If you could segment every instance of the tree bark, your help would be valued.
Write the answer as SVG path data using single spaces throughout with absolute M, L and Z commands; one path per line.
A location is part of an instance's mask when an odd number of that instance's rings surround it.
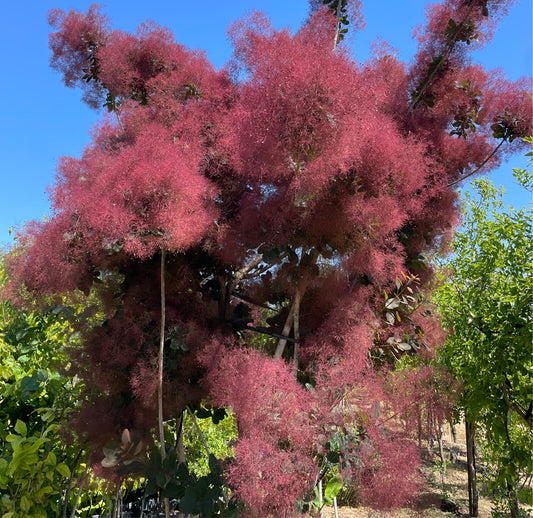
M 301 296 L 298 288 L 295 295 L 294 306 L 293 327 L 295 343 L 294 344 L 293 365 L 294 375 L 297 376 L 298 370 L 298 354 L 300 334 L 299 320 L 300 314 L 300 304 Z
M 478 517 L 478 501 L 479 497 L 477 487 L 475 453 L 475 427 L 473 422 L 465 418 L 466 443 L 467 455 L 468 481 L 469 507 L 469 517 Z
M 441 475 L 441 481 L 444 486 L 445 478 L 445 470 L 444 472 L 445 464 L 444 452 L 443 441 L 443 430 L 442 426 L 439 426 L 437 432 L 437 436 L 439 451 L 439 455 L 441 463 L 442 468 Z
M 158 423 L 161 448 L 161 459 L 163 464 L 166 457 L 166 449 L 164 433 L 163 408 L 163 385 L 164 363 L 164 351 L 166 307 L 165 292 L 165 250 L 161 250 L 160 282 L 161 319 L 160 326 L 160 342 L 158 362 Z M 165 518 L 170 518 L 169 498 L 164 498 Z
M 511 518 L 519 518 L 520 514 L 517 493 L 515 486 L 507 480 L 507 495 L 509 507 Z
M 186 459 L 184 443 L 183 438 L 183 428 L 184 412 L 182 411 L 177 418 L 176 423 L 176 442 L 175 447 L 177 452 L 177 456 L 178 464 L 185 463 Z
M 290 309 L 283 329 L 281 334 L 284 336 L 288 336 L 291 330 L 293 323 L 295 304 L 293 303 Z M 281 358 L 283 354 L 287 341 L 286 339 L 279 339 L 274 356 L 277 358 Z
M 457 443 L 457 434 L 455 426 L 451 421 L 450 424 L 450 432 L 454 443 Z

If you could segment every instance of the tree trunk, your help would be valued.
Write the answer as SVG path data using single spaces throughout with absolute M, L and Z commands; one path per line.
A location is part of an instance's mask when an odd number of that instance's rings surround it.
M 465 418 L 466 443 L 467 455 L 468 481 L 469 507 L 469 517 L 478 517 L 478 495 L 476 474 L 475 449 L 475 430 L 474 423 Z
M 444 486 L 445 478 L 445 470 L 444 472 L 445 466 L 444 450 L 443 443 L 443 430 L 442 426 L 439 426 L 437 431 L 437 435 L 439 451 L 439 455 L 441 463 L 442 470 L 441 473 L 441 481 Z
M 176 442 L 175 446 L 177 454 L 177 458 L 178 464 L 185 463 L 186 459 L 184 443 L 183 438 L 183 428 L 184 412 L 181 412 L 176 420 Z
M 515 486 L 507 480 L 507 497 L 508 499 L 511 518 L 519 518 L 520 514 L 518 502 L 517 492 Z
M 455 426 L 451 421 L 450 424 L 450 431 L 452 439 L 454 443 L 457 443 L 457 434 Z
M 163 464 L 166 457 L 166 449 L 164 433 L 163 402 L 163 385 L 164 363 L 165 320 L 166 312 L 165 289 L 165 250 L 161 250 L 160 280 L 160 296 L 161 310 L 160 333 L 160 342 L 158 362 L 158 424 L 161 447 L 161 459 Z M 164 497 L 165 518 L 170 518 L 169 499 Z
M 282 332 L 282 336 L 288 336 L 292 328 L 294 316 L 295 304 L 293 303 L 290 309 L 285 322 Z M 287 341 L 286 339 L 280 339 L 277 345 L 275 352 L 274 357 L 281 358 L 283 354 Z
M 300 335 L 299 319 L 300 315 L 300 302 L 301 296 L 298 288 L 295 295 L 294 305 L 293 324 L 294 337 L 295 341 L 294 345 L 293 362 L 293 368 L 295 377 L 297 376 L 299 364 L 298 363 L 298 354 Z

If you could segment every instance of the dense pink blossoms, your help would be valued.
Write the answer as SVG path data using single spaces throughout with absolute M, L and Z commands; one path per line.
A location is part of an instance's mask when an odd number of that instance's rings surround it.
M 226 69 L 216 71 L 203 55 L 176 44 L 170 31 L 154 24 L 142 25 L 135 35 L 113 30 L 95 5 L 85 14 L 55 10 L 50 14 L 52 66 L 61 73 L 67 86 L 82 86 L 86 103 L 109 110 L 80 158 L 62 157 L 51 193 L 53 214 L 47 222 L 29 224 L 9 258 L 10 296 L 23 305 L 26 296 L 82 296 L 99 316 L 80 320 L 81 346 L 73 353 L 87 385 L 89 400 L 77 416 L 76 427 L 98 446 L 127 428 L 147 437 L 155 422 L 155 377 L 160 323 L 159 260 L 165 250 L 167 346 L 165 378 L 165 414 L 172 417 L 193 403 L 232 407 L 241 433 L 226 475 L 235 495 L 254 516 L 297 514 L 295 502 L 311 495 L 329 455 L 337 456 L 341 476 L 356 483 L 360 500 L 390 508 L 404 503 L 417 488 L 413 440 L 423 427 L 388 430 L 380 407 L 409 419 L 414 407 L 433 426 L 443 419 L 449 404 L 434 392 L 434 374 L 429 367 L 399 375 L 393 372 L 394 357 L 417 350 L 429 357 L 440 335 L 418 304 L 432 270 L 422 264 L 421 256 L 436 246 L 445 246 L 458 219 L 456 184 L 478 170 L 485 171 L 522 144 L 521 137 L 531 134 L 531 102 L 525 80 L 511 82 L 466 60 L 466 49 L 490 38 L 495 14 L 503 13 L 510 2 L 501 0 L 448 0 L 429 9 L 427 28 L 419 31 L 420 51 L 411 67 L 380 51 L 367 64 L 356 63 L 342 44 L 334 50 L 336 18 L 326 9 L 316 9 L 299 32 L 277 31 L 257 12 L 231 26 L 235 55 Z M 342 436 L 343 450 L 333 447 Z

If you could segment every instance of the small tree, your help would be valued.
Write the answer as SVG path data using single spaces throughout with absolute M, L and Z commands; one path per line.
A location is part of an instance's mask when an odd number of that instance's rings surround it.
M 331 465 L 337 464 L 344 479 L 357 479 L 362 500 L 377 497 L 379 506 L 401 505 L 417 487 L 404 435 L 387 431 L 370 407 L 385 396 L 376 370 L 403 354 L 431 350 L 431 336 L 420 332 L 424 319 L 418 298 L 432 271 L 423 267 L 422 253 L 447 240 L 457 218 L 454 185 L 481 169 L 496 165 L 503 149 L 513 150 L 530 130 L 526 81 L 510 82 L 465 60 L 465 49 L 489 38 L 491 21 L 503 13 L 508 2 L 450 0 L 430 9 L 427 30 L 420 33 L 420 50 L 411 68 L 380 51 L 365 65 L 356 64 L 340 43 L 350 17 L 357 20 L 358 2 L 314 3 L 308 22 L 296 33 L 275 30 L 258 12 L 230 27 L 235 56 L 229 67 L 216 72 L 204 56 L 175 43 L 169 30 L 144 23 L 134 35 L 112 30 L 95 5 L 87 13 L 51 11 L 53 64 L 68 86 L 81 86 L 90 105 L 110 112 L 94 131 L 93 140 L 80 158 L 61 158 L 52 197 L 54 215 L 47 222 L 28 225 L 10 259 L 12 297 L 23 283 L 32 295 L 84 292 L 102 301 L 103 317 L 78 326 L 83 345 L 75 359 L 91 393 L 75 424 L 96 445 L 104 445 L 127 428 L 139 438 L 150 438 L 158 410 L 162 451 L 155 477 L 162 496 L 186 495 L 179 504 L 189 509 L 217 510 L 198 480 L 194 489 L 179 484 L 191 480 L 187 471 L 176 471 L 165 457 L 163 422 L 202 402 L 209 407 L 232 407 L 240 433 L 227 474 L 234 496 L 259 515 L 295 513 L 295 501 L 306 499 Z
M 435 299 L 450 331 L 446 344 L 440 350 L 441 361 L 465 384 L 461 404 L 468 422 L 476 424 L 481 433 L 478 437 L 490 467 L 489 476 L 495 494 L 507 502 L 507 507 L 513 517 L 519 516 L 518 494 L 522 484 L 532 476 L 531 462 L 533 417 L 531 344 L 532 336 L 533 273 L 532 268 L 533 247 L 531 238 L 532 226 L 531 210 L 504 210 L 501 193 L 486 178 L 474 181 L 475 194 L 466 192 L 464 196 L 463 229 L 456 234 L 453 243 L 454 255 L 447 265 L 452 277 L 438 292 Z M 525 187 L 531 188 L 532 171 L 515 170 L 515 175 Z

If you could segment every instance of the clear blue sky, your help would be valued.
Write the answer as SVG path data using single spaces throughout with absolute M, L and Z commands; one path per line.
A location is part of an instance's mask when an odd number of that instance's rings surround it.
M 53 181 L 56 159 L 63 155 L 79 156 L 89 140 L 88 132 L 98 118 L 98 114 L 88 109 L 81 101 L 80 91 L 65 88 L 59 76 L 49 69 L 47 11 L 55 7 L 85 11 L 91 2 L 78 0 L 42 0 L 16 1 L 8 0 L 2 8 L 3 25 L 0 35 L 2 122 L 0 129 L 0 246 L 12 243 L 8 228 L 22 225 L 25 221 L 41 218 L 50 211 L 46 189 Z M 308 0 L 205 0 L 198 2 L 179 0 L 107 0 L 104 9 L 115 28 L 133 32 L 142 21 L 150 19 L 173 30 L 177 40 L 191 48 L 203 49 L 215 66 L 220 67 L 230 58 L 231 50 L 226 35 L 226 29 L 230 23 L 252 9 L 266 13 L 278 28 L 289 27 L 296 31 L 308 15 Z M 413 28 L 424 21 L 425 0 L 363 0 L 363 11 L 367 26 L 351 42 L 355 57 L 361 61 L 368 59 L 370 44 L 380 36 L 398 50 L 401 58 L 409 62 L 417 48 L 411 36 Z M 532 74 L 532 9 L 530 0 L 519 0 L 499 27 L 494 39 L 487 48 L 475 53 L 473 59 L 489 68 L 502 67 L 509 79 Z M 517 207 L 527 205 L 529 196 L 514 184 L 511 169 L 525 164 L 525 159 L 517 157 L 490 176 L 495 183 L 504 185 L 509 195 L 505 199 Z

